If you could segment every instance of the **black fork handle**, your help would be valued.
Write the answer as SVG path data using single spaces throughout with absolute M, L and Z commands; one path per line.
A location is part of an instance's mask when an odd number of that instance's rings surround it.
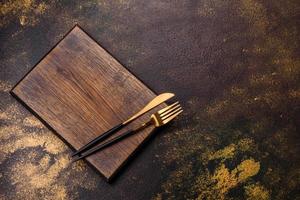
M 80 154 L 85 151 L 89 150 L 90 149 L 94 146 L 102 141 L 112 134 L 116 132 L 121 129 L 121 128 L 125 126 L 123 123 L 121 123 L 119 124 L 107 131 L 102 134 L 89 142 L 78 150 L 72 154 L 72 157 Z
M 111 139 L 96 147 L 87 151 L 81 155 L 75 158 L 72 162 L 73 162 L 77 161 L 94 153 L 98 151 L 115 143 L 131 135 L 132 135 L 138 131 L 139 130 L 129 130 L 124 133 L 122 133 L 122 134 Z

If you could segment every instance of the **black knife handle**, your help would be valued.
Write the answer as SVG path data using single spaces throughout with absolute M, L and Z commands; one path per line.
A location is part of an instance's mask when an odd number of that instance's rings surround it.
M 131 135 L 132 135 L 138 131 L 136 130 L 129 130 L 124 133 L 109 140 L 100 145 L 85 152 L 81 155 L 72 160 L 72 162 L 75 162 L 92 154 L 98 151 L 115 143 Z
M 98 143 L 102 141 L 110 135 L 116 132 L 122 128 L 123 126 L 124 128 L 124 124 L 121 123 L 119 124 L 107 131 L 102 134 L 89 142 L 78 150 L 72 154 L 72 157 L 80 154 L 84 151 L 85 151 L 91 148 Z

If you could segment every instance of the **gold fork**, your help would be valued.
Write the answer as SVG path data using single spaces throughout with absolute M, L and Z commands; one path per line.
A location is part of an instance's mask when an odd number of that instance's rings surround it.
M 104 143 L 89 150 L 79 156 L 75 157 L 72 161 L 73 162 L 77 161 L 94 153 L 121 140 L 127 137 L 136 133 L 141 130 L 150 125 L 154 125 L 156 128 L 164 125 L 171 121 L 183 111 L 178 101 L 166 107 L 151 115 L 150 120 L 144 123 L 140 126 L 137 128 L 128 131 L 124 133 L 105 142 Z

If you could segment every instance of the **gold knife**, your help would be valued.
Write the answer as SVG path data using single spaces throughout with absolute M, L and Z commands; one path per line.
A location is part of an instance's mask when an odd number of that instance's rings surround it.
M 156 107 L 162 103 L 175 96 L 173 93 L 164 93 L 159 95 L 149 102 L 145 107 L 135 114 L 125 121 L 119 124 L 92 140 L 82 147 L 79 150 L 72 154 L 72 156 L 75 156 L 80 154 L 84 151 L 88 150 L 101 141 L 102 141 L 106 138 L 113 133 L 114 133 L 122 128 L 131 122 L 145 113 Z

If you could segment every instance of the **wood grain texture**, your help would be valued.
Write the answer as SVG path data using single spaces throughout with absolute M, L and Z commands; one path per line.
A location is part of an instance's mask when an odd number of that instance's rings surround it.
M 154 93 L 135 77 L 92 39 L 79 27 L 75 26 L 56 47 L 51 50 L 15 87 L 11 92 L 15 95 L 28 106 L 54 130 L 58 134 L 64 138 L 73 148 L 78 149 L 92 139 L 117 124 L 125 120 L 133 114 L 138 111 L 147 103 L 156 96 Z M 109 180 L 120 168 L 125 162 L 151 133 L 154 127 L 149 127 L 141 132 L 129 138 L 88 157 L 87 160 Z M 117 133 L 118 135 L 131 127 L 136 126 L 150 117 L 150 112 L 136 120 L 136 121 Z

